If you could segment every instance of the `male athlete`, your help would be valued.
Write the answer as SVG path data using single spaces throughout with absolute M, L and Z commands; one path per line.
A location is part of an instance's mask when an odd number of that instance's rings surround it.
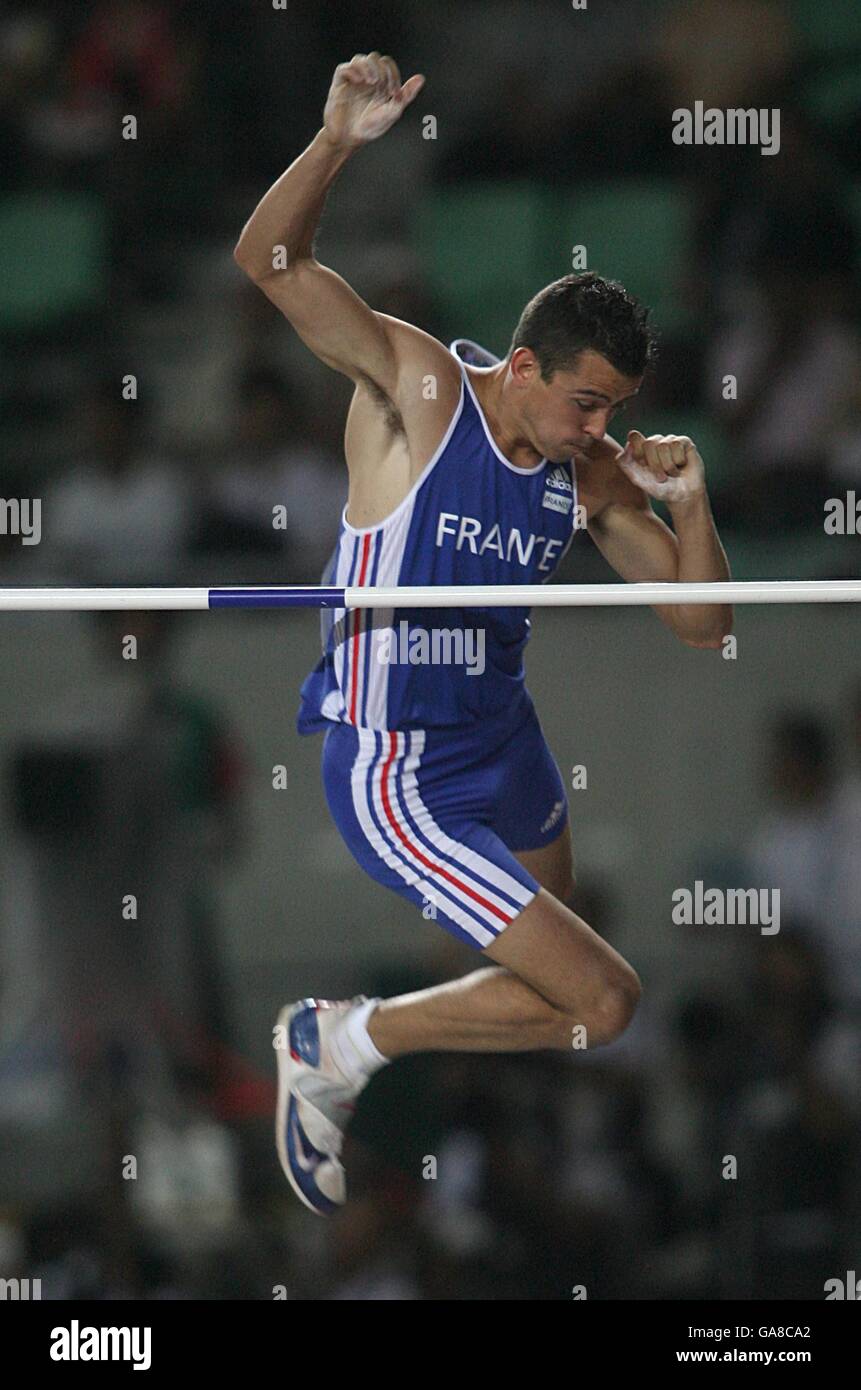
M 350 486 L 327 583 L 356 586 L 530 584 L 553 574 L 585 510 L 589 534 L 625 581 L 723 581 L 730 576 L 707 498 L 702 460 L 690 438 L 630 433 L 624 449 L 605 433 L 612 415 L 637 392 L 654 349 L 646 312 L 621 286 L 590 273 L 554 281 L 527 304 L 502 362 L 464 339 L 447 348 L 417 327 L 371 310 L 338 275 L 314 259 L 313 239 L 329 187 L 350 155 L 391 128 L 424 85 L 418 74 L 402 85 L 395 61 L 374 51 L 337 67 L 318 134 L 263 198 L 241 234 L 234 258 L 285 316 L 317 358 L 355 382 L 344 438 Z M 276 1147 L 296 1194 L 313 1210 L 328 1215 L 345 1202 L 342 1138 L 357 1096 L 374 1072 L 401 1054 L 425 1050 L 498 1052 L 571 1047 L 574 1026 L 585 1025 L 588 1047 L 610 1042 L 628 1026 L 640 994 L 639 976 L 568 905 L 574 886 L 565 788 L 524 685 L 523 650 L 529 633 L 528 608 L 335 610 L 322 660 L 303 685 L 299 732 L 324 730 L 323 779 L 330 810 L 352 854 L 366 871 L 487 958 L 487 966 L 441 986 L 390 999 L 302 1000 L 282 1010 Z M 666 605 L 655 610 L 684 643 L 716 649 L 732 625 L 732 611 L 716 605 Z M 389 659 L 404 626 L 419 642 L 441 632 L 484 646 L 483 667 Z M 652 511 L 650 496 L 667 502 L 674 531 Z

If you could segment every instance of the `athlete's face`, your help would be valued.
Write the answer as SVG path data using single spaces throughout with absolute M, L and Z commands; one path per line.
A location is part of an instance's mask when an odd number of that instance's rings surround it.
M 542 456 L 555 463 L 564 462 L 577 452 L 588 452 L 595 442 L 602 440 L 614 416 L 638 391 L 643 378 L 625 376 L 614 368 L 604 357 L 590 350 L 583 350 L 574 369 L 554 372 L 548 383 L 542 379 L 537 361 L 528 349 L 519 349 L 512 357 L 512 377 L 522 398 L 520 414 L 531 444 Z M 517 360 L 520 352 L 527 354 L 521 362 Z

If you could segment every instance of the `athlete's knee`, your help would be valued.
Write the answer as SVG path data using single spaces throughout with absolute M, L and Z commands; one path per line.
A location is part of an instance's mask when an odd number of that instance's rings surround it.
M 625 962 L 620 962 L 604 980 L 589 1001 L 575 1008 L 566 1010 L 558 1022 L 558 1044 L 566 1048 L 572 1046 L 572 1034 L 578 1024 L 583 1030 L 583 1044 L 589 1049 L 610 1043 L 622 1035 L 631 1023 L 642 995 L 642 985 L 635 971 Z

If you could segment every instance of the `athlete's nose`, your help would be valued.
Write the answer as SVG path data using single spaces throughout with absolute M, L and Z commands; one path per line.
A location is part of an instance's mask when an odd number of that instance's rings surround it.
M 596 440 L 602 440 L 606 432 L 609 419 L 609 411 L 598 414 L 589 422 L 583 425 L 584 432 L 590 437 Z

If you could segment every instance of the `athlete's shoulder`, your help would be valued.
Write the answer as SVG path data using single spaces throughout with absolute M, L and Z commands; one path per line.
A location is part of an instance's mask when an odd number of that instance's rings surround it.
M 394 389 L 386 393 L 370 377 L 357 377 L 347 420 L 347 462 L 351 469 L 366 459 L 376 469 L 382 452 L 399 441 L 418 457 L 431 454 L 437 438 L 454 414 L 462 391 L 462 374 L 457 361 L 441 341 L 415 325 L 387 314 L 377 313 L 394 351 L 397 364 Z
M 455 356 L 440 340 L 412 323 L 381 313 L 377 317 L 384 323 L 387 335 L 394 346 L 399 367 L 399 378 L 402 384 L 421 383 L 424 377 L 432 376 L 436 379 L 437 395 L 441 394 L 440 388 L 460 391 L 461 369 Z
M 642 506 L 643 493 L 625 474 L 618 466 L 617 460 L 624 447 L 610 436 L 606 435 L 591 447 L 588 454 L 578 452 L 573 461 L 576 472 L 579 503 L 585 507 L 590 523 L 608 507 L 613 504 L 638 508 Z

